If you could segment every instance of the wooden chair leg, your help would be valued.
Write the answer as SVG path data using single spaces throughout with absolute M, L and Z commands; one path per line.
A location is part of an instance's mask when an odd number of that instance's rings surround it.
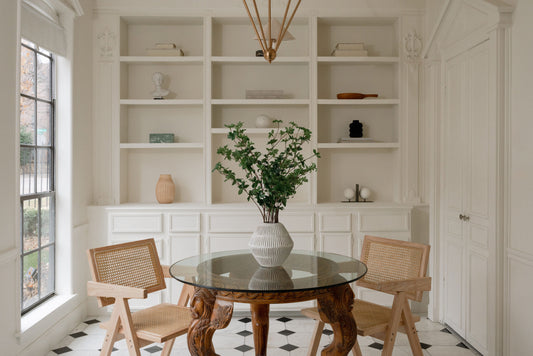
M 109 323 L 112 328 L 107 330 L 106 333 L 103 344 L 101 348 L 100 356 L 110 356 L 112 352 L 113 347 L 117 337 L 118 331 L 120 328 L 120 309 L 115 307 L 113 310 Z
M 361 351 L 360 346 L 357 339 L 356 340 L 356 341 L 353 348 L 352 347 L 352 352 L 354 356 L 363 356 Z
M 323 328 L 324 330 L 325 323 L 320 320 L 317 320 L 314 331 L 312 336 L 311 343 L 308 350 L 307 356 L 315 356 L 317 353 L 318 348 L 322 334 Z
M 170 356 L 171 351 L 175 341 L 175 338 L 171 339 L 164 343 L 164 345 L 163 349 L 161 353 L 161 356 Z
M 115 304 L 115 308 L 118 307 L 120 308 L 120 317 L 122 324 L 123 330 L 125 337 L 130 356 L 141 356 L 140 349 L 139 341 L 133 327 L 133 322 L 131 316 L 131 314 L 127 300 L 120 298 L 116 298 Z
M 407 299 L 404 299 L 404 305 L 402 315 L 402 319 L 404 323 L 405 327 L 405 331 L 407 335 L 411 348 L 413 356 L 423 356 L 423 352 L 421 347 L 416 328 L 411 312 L 409 304 Z
M 404 301 L 406 300 L 404 292 L 400 292 L 395 296 L 392 307 L 392 312 L 391 319 L 388 326 L 385 334 L 383 350 L 381 356 L 391 356 L 395 341 L 398 330 L 398 327 L 401 319 L 402 311 L 404 305 Z

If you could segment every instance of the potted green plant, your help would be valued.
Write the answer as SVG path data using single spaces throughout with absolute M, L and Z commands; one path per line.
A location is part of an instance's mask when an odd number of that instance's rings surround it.
M 260 265 L 266 267 L 280 266 L 288 256 L 293 246 L 293 242 L 283 224 L 279 223 L 279 211 L 285 208 L 289 199 L 296 194 L 298 187 L 308 181 L 307 174 L 316 170 L 316 164 L 312 158 L 321 157 L 315 149 L 308 157 L 304 156 L 302 146 L 311 141 L 311 131 L 292 122 L 285 127 L 281 126 L 282 120 L 273 120 L 277 127 L 268 132 L 268 140 L 263 153 L 257 149 L 254 143 L 247 134 L 242 122 L 225 126 L 230 129 L 227 136 L 232 142 L 232 146 L 226 145 L 218 148 L 217 153 L 225 159 L 214 166 L 213 171 L 217 171 L 223 175 L 225 179 L 237 187 L 239 195 L 245 193 L 248 201 L 252 201 L 258 208 L 263 218 L 263 224 L 257 227 L 249 243 L 252 253 Z M 239 166 L 242 172 L 237 172 L 225 165 L 223 161 L 235 161 Z

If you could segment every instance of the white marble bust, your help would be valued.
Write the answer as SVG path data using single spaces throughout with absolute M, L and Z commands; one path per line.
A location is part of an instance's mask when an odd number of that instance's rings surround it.
M 155 88 L 156 89 L 152 92 L 152 96 L 154 100 L 162 100 L 166 96 L 169 94 L 169 90 L 161 88 L 163 82 L 164 76 L 161 72 L 155 72 L 154 74 L 153 72 L 152 80 L 154 84 Z

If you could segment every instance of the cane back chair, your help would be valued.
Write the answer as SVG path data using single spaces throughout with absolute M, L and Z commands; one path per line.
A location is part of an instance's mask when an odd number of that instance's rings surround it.
M 374 337 L 384 341 L 382 356 L 391 356 L 396 336 L 398 331 L 407 334 L 412 352 L 414 356 L 423 356 L 415 324 L 421 318 L 412 314 L 408 300 L 421 301 L 423 292 L 431 290 L 431 277 L 425 277 L 429 256 L 430 247 L 426 245 L 371 236 L 365 236 L 361 254 L 361 261 L 367 265 L 368 271 L 364 277 L 356 282 L 357 286 L 367 288 L 394 295 L 393 303 L 391 308 L 358 299 L 355 299 L 352 312 L 356 322 L 358 335 Z M 324 325 L 320 318 L 317 308 L 302 309 L 302 314 L 317 321 L 309 350 L 308 356 L 316 355 Z M 352 350 L 354 356 L 363 356 L 357 341 Z
M 170 278 L 168 266 L 161 266 L 153 239 L 144 240 L 91 249 L 87 251 L 93 280 L 87 283 L 88 296 L 97 296 L 98 305 L 102 307 L 114 304 L 110 320 L 99 325 L 107 330 L 100 355 L 105 356 L 111 355 L 114 343 L 124 338 L 130 355 L 141 356 L 140 348 L 152 343 L 165 343 L 161 355 L 169 356 L 176 337 L 186 333 L 191 320 L 191 312 L 187 305 L 193 291 L 189 285 L 184 285 L 177 305 L 164 303 L 135 312 L 130 311 L 128 300 L 134 298 L 146 299 L 149 293 L 165 289 L 166 285 L 164 278 Z

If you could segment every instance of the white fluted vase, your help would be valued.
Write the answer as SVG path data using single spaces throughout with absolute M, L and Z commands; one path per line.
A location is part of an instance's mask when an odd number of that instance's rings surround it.
M 280 267 L 290 254 L 294 244 L 289 234 L 283 224 L 279 223 L 263 223 L 258 225 L 249 242 L 249 247 L 254 257 L 261 267 Z

